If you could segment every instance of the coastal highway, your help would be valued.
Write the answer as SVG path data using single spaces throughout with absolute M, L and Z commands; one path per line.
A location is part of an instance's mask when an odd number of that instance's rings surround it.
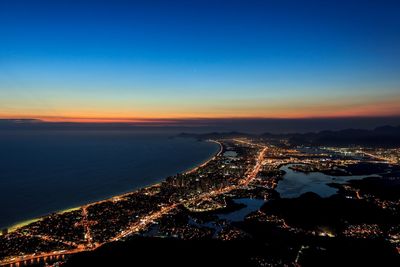
M 85 251 L 91 251 L 101 246 L 106 243 L 120 240 L 126 237 L 142 230 L 159 218 L 175 209 L 179 205 L 191 201 L 198 201 L 218 195 L 226 193 L 239 187 L 248 185 L 253 179 L 255 179 L 261 168 L 263 163 L 263 160 L 268 149 L 268 146 L 256 145 L 262 148 L 257 155 L 256 162 L 253 168 L 248 171 L 246 177 L 236 185 L 232 185 L 216 190 L 204 193 L 192 199 L 164 206 L 158 211 L 153 212 L 141 218 L 113 238 L 106 242 L 101 244 L 93 244 L 91 236 L 89 223 L 87 220 L 87 206 L 82 207 L 83 221 L 85 228 L 85 238 L 87 241 L 87 245 L 70 250 L 52 251 L 52 252 L 21 256 L 17 256 L 0 261 L 0 266 L 19 266 L 25 263 L 33 263 L 41 259 L 60 257 L 60 256 L 73 254 Z M 223 146 L 219 141 L 214 141 L 220 144 L 221 148 L 217 155 L 201 165 L 204 166 L 223 152 Z M 240 140 L 234 140 L 234 141 L 254 146 L 255 144 Z M 200 166 L 192 170 L 191 171 L 197 170 Z M 101 203 L 108 200 L 102 200 Z
M 137 222 L 132 225 L 126 230 L 122 232 L 111 240 L 109 241 L 116 241 L 121 239 L 134 233 L 142 230 L 155 220 L 161 218 L 163 215 L 168 213 L 178 206 L 180 204 L 185 204 L 185 202 L 196 201 L 213 197 L 217 195 L 226 193 L 240 186 L 248 185 L 257 175 L 260 170 L 262 166 L 263 160 L 268 147 L 265 146 L 260 152 L 257 157 L 256 164 L 253 169 L 249 171 L 248 175 L 246 177 L 242 182 L 237 185 L 228 186 L 223 188 L 219 190 L 216 190 L 201 194 L 201 195 L 193 199 L 182 202 L 177 203 L 161 208 L 161 210 L 148 215 L 142 218 Z

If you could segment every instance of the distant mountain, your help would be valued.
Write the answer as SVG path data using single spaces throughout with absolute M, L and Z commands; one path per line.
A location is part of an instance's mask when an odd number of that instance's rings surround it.
M 250 134 L 238 132 L 232 131 L 234 132 L 214 132 L 201 134 L 191 133 L 182 133 L 178 135 L 178 137 L 193 138 L 201 139 L 201 140 L 217 138 L 231 138 L 248 137 L 255 136 Z
M 36 119 L 0 119 L 0 125 L 3 124 L 13 124 L 30 123 L 39 123 L 43 121 Z
M 284 138 L 289 140 L 291 144 L 300 145 L 315 145 L 338 146 L 349 146 L 360 145 L 367 146 L 400 147 L 400 126 L 387 126 L 389 125 L 376 128 L 372 130 L 358 129 L 347 129 L 336 131 L 327 131 L 304 133 L 278 134 L 266 133 L 259 135 L 254 135 L 238 132 L 215 132 L 202 134 L 186 133 L 181 133 L 179 137 L 189 137 L 201 139 L 247 137 L 256 137 L 275 140 Z
M 372 130 L 354 129 L 348 129 L 337 131 L 323 131 L 316 133 L 297 134 L 287 135 L 288 138 L 292 144 L 326 145 L 343 146 L 359 145 L 370 146 L 382 146 L 389 147 L 400 146 L 400 126 L 382 126 Z

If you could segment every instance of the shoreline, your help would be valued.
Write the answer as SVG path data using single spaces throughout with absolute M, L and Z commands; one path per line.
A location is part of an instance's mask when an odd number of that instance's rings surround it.
M 157 186 L 164 181 L 168 177 L 164 177 L 158 182 L 141 187 L 114 195 L 109 196 L 105 198 L 100 199 L 96 201 L 92 201 L 78 206 L 72 207 L 67 208 L 51 212 L 44 215 L 24 220 L 2 228 L 3 229 L 7 229 L 9 233 L 13 232 L 32 223 L 37 222 L 47 217 L 52 214 L 61 214 L 81 209 L 84 207 L 86 207 L 101 203 L 103 202 L 112 201 L 113 198 L 117 198 L 124 197 L 128 195 L 136 192 L 140 190 L 146 189 Z M 215 143 L 219 145 L 219 150 L 215 153 L 214 153 L 207 159 L 201 163 L 184 171 L 179 173 L 186 174 L 191 173 L 195 171 L 199 168 L 207 164 L 218 156 L 223 152 L 223 148 L 222 143 L 215 140 L 210 139 L 208 140 L 204 140 L 204 142 L 210 142 Z M 0 236 L 4 235 L 0 231 Z

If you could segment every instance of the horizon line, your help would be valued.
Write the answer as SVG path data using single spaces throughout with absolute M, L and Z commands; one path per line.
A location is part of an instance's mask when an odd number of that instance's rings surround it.
M 222 117 L 169 117 L 160 117 L 141 117 L 133 118 L 125 117 L 121 118 L 115 117 L 79 117 L 57 116 L 4 116 L 0 115 L 0 120 L 17 121 L 34 121 L 46 123 L 82 123 L 99 124 L 103 123 L 140 124 L 156 124 L 161 123 L 163 124 L 168 123 L 213 121 L 223 121 L 230 120 L 234 121 L 269 120 L 325 120 L 348 119 L 359 119 L 400 118 L 400 114 L 398 115 L 382 115 L 348 116 L 318 116 L 296 117 L 249 117 L 232 116 Z

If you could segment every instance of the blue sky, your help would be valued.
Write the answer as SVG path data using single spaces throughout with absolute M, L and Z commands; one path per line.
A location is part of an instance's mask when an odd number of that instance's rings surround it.
M 400 74 L 400 5 L 395 1 L 161 1 L 18 1 L 0 1 L 0 117 L 77 118 L 117 118 L 268 117 L 274 118 L 291 117 L 382 116 L 400 115 Z

